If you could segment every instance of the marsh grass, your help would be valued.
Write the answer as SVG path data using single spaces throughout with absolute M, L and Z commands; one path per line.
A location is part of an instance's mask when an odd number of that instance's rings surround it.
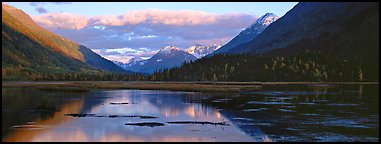
M 268 86 L 281 85 L 301 85 L 325 87 L 329 86 L 333 86 L 339 84 L 374 84 L 378 85 L 378 82 L 208 82 L 168 82 L 140 81 L 128 81 L 124 82 L 108 81 L 70 81 L 38 82 L 25 82 L 22 81 L 18 82 L 3 82 L 1 87 L 34 87 L 40 90 L 49 91 L 58 91 L 81 92 L 87 92 L 93 89 L 128 89 L 151 90 L 166 90 L 177 91 L 200 92 L 215 92 L 234 93 L 260 90 L 264 87 Z
M 200 92 L 239 92 L 243 90 L 256 90 L 260 89 L 260 85 L 243 86 L 241 85 L 218 85 L 208 84 L 186 83 L 124 83 L 120 84 L 108 83 L 101 83 L 95 85 L 95 88 L 108 89 L 131 89 L 152 90 L 166 90 L 179 91 Z
M 226 83 L 216 83 L 210 82 L 206 83 L 188 82 L 120 82 L 88 81 L 82 82 L 66 82 L 58 84 L 49 84 L 49 82 L 43 83 L 18 83 L 20 84 L 15 83 L 5 84 L 3 82 L 3 87 L 34 87 L 40 90 L 47 91 L 59 91 L 82 92 L 87 92 L 93 89 L 130 89 L 151 90 L 166 90 L 177 91 L 200 92 L 232 92 L 234 93 L 244 91 L 250 91 L 257 90 L 261 89 L 261 85 L 257 83 L 253 84 Z

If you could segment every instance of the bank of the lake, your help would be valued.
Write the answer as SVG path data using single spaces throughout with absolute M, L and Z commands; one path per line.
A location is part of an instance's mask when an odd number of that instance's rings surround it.
M 124 81 L 126 82 L 118 81 L 8 81 L 2 82 L 2 87 L 34 87 L 41 90 L 60 91 L 88 91 L 92 89 L 128 89 L 151 90 L 169 90 L 176 91 L 199 92 L 233 92 L 231 93 L 246 91 L 251 91 L 260 90 L 263 86 L 272 85 L 302 85 L 321 86 L 325 87 L 326 86 L 341 84 L 369 84 L 373 85 L 375 84 L 379 85 L 379 82 L 212 82 L 208 81 L 188 82 L 169 82 L 147 81 Z

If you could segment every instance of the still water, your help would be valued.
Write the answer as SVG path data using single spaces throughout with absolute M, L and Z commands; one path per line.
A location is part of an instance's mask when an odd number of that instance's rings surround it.
M 2 141 L 379 141 L 379 85 L 319 85 L 315 86 L 303 85 L 283 85 L 281 86 L 266 86 L 260 91 L 233 94 L 217 93 L 177 92 L 160 90 L 93 90 L 89 92 L 76 92 L 42 91 L 32 88 L 2 88 Z

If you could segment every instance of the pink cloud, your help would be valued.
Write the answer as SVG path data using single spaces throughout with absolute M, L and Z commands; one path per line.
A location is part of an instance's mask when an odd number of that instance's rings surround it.
M 244 17 L 255 17 L 247 14 L 238 13 L 234 14 L 214 14 L 201 11 L 185 10 L 168 10 L 150 9 L 145 10 L 140 10 L 130 11 L 124 14 L 118 15 L 110 15 L 96 16 L 89 18 L 80 15 L 65 13 L 51 13 L 42 15 L 34 16 L 33 17 L 34 20 L 43 25 L 50 28 L 78 29 L 81 29 L 87 26 L 103 25 L 108 26 L 117 26 L 145 24 L 158 25 L 186 26 L 203 25 L 209 25 L 214 24 L 223 23 L 227 25 L 236 25 L 240 23 Z
M 52 31 L 88 47 L 92 49 L 97 53 L 106 58 L 112 60 L 116 60 L 125 62 L 134 57 L 150 57 L 156 53 L 161 47 L 168 45 L 176 45 L 185 49 L 195 43 L 206 45 L 220 44 L 224 44 L 230 40 L 235 36 L 243 29 L 247 27 L 259 18 L 255 15 L 240 13 L 216 14 L 201 11 L 181 10 L 169 10 L 149 9 L 145 10 L 130 11 L 120 15 L 106 15 L 90 17 L 66 13 L 49 13 L 31 17 L 38 23 Z M 143 51 L 138 49 L 144 47 L 150 49 L 149 51 Z
M 140 10 L 130 11 L 124 14 L 118 15 L 99 16 L 91 18 L 91 24 L 95 25 L 100 24 L 112 26 L 131 25 L 135 25 L 143 23 L 157 24 L 174 25 L 180 26 L 183 25 L 194 25 L 211 24 L 217 22 L 219 17 L 223 17 L 223 15 L 212 14 L 201 11 L 183 10 L 167 10 L 151 9 L 146 10 Z
M 87 26 L 88 22 L 88 18 L 87 17 L 75 14 L 65 13 L 49 13 L 45 14 L 36 16 L 32 16 L 33 20 L 38 23 L 42 25 L 44 27 L 50 29 L 62 28 L 63 29 L 81 29 Z

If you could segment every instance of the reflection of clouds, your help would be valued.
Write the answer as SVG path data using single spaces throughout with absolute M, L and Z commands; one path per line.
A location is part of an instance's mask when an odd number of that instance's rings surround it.
M 166 117 L 174 117 L 180 114 L 181 110 L 180 112 L 180 109 L 173 109 L 169 107 L 161 107 L 160 110 L 159 110 L 162 115 Z
M 266 135 L 264 135 L 262 139 L 263 139 L 263 142 L 275 142 L 273 140 Z
M 34 138 L 30 141 L 35 142 L 40 142 L 44 141 L 49 142 L 156 142 L 154 141 L 163 142 L 180 142 L 201 141 L 219 141 L 212 137 L 205 137 L 201 138 L 196 136 L 188 135 L 184 136 L 174 135 L 160 136 L 156 135 L 152 135 L 149 137 L 145 137 L 129 135 L 117 134 L 106 134 L 100 137 L 93 137 L 87 133 L 87 132 L 80 129 L 76 129 L 76 130 L 68 132 L 62 133 L 46 133 L 37 137 Z M 270 141 L 265 141 L 268 142 L 272 142 Z
M 195 105 L 191 105 L 186 108 L 186 114 L 190 115 L 189 116 L 198 118 L 199 117 L 209 119 L 217 119 L 215 118 L 219 119 L 220 118 L 220 114 L 218 117 L 216 113 L 218 113 L 219 112 L 214 112 L 209 108 L 203 107 L 202 105 L 198 104 L 193 104 Z
M 205 121 L 209 121 L 216 122 L 225 119 L 220 113 L 204 105 L 198 104 L 184 104 L 184 97 L 191 99 L 193 94 L 178 92 L 156 91 L 128 90 L 112 90 L 108 91 L 91 92 L 87 101 L 81 102 L 90 102 L 101 97 L 108 97 L 102 102 L 105 104 L 99 103 L 84 112 L 102 115 L 140 115 L 157 116 L 160 118 L 154 119 L 126 118 L 101 118 L 87 117 L 81 118 L 63 117 L 64 113 L 80 113 L 83 108 L 78 105 L 72 105 L 69 107 L 74 109 L 64 109 L 60 115 L 55 115 L 53 119 L 58 121 L 61 119 L 69 118 L 72 120 L 61 123 L 51 123 L 52 128 L 43 130 L 39 132 L 35 131 L 28 131 L 33 134 L 27 139 L 23 139 L 23 141 L 99 141 L 103 142 L 118 141 L 253 141 L 252 138 L 233 125 L 229 126 L 191 125 L 170 125 L 165 122 L 176 120 Z M 126 122 L 157 122 L 164 123 L 165 126 L 152 128 L 148 127 L 126 126 Z M 109 102 L 119 102 L 138 103 L 129 105 L 110 105 Z M 25 135 L 17 135 L 14 139 L 19 139 Z M 200 130 L 196 132 L 190 130 Z
M 79 129 L 76 130 L 68 132 L 58 133 L 49 133 L 51 132 L 44 133 L 33 138 L 32 139 L 31 141 L 33 142 L 50 141 L 58 141 L 75 142 L 86 142 L 91 140 L 86 132 Z

